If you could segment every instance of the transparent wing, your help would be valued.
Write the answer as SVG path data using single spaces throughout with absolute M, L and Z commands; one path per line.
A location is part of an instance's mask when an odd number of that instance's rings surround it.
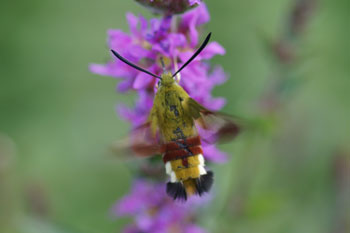
M 231 140 L 236 137 L 241 130 L 240 124 L 237 122 L 241 121 L 237 118 L 223 113 L 213 112 L 207 109 L 201 105 L 191 98 L 187 102 L 188 106 L 188 110 L 192 116 L 196 121 L 196 125 L 198 126 L 198 130 L 201 137 L 205 142 L 212 144 L 218 142 L 223 142 Z

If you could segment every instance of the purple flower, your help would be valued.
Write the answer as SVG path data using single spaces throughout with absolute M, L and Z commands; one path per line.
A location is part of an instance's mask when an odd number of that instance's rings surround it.
M 195 209 L 207 202 L 210 197 L 198 198 L 200 197 L 193 196 L 185 203 L 181 203 L 175 202 L 166 195 L 164 184 L 158 184 L 144 180 L 136 180 L 132 187 L 131 193 L 126 196 L 116 203 L 112 210 L 112 213 L 119 217 L 124 216 L 132 216 L 135 220 L 133 224 L 129 226 L 123 231 L 127 233 L 135 233 L 144 232 L 157 233 L 172 232 L 171 229 L 175 232 L 194 233 L 204 233 L 207 232 L 193 223 L 193 218 L 195 214 Z
M 161 19 L 155 18 L 148 20 L 141 16 L 138 17 L 130 13 L 126 14 L 130 29 L 130 34 L 117 30 L 112 29 L 108 31 L 108 44 L 111 49 L 118 51 L 123 57 L 153 73 L 160 75 L 162 72 L 160 57 L 164 58 L 168 70 L 173 72 L 191 57 L 199 44 L 199 39 L 198 28 L 209 21 L 210 17 L 207 8 L 205 4 L 200 4 L 199 6 L 188 12 L 182 15 L 179 24 L 172 27 L 173 16 L 165 16 Z M 133 109 L 124 105 L 120 105 L 116 108 L 120 116 L 131 123 L 133 127 L 137 127 L 146 120 L 152 106 L 155 93 L 155 88 L 157 81 L 152 77 L 144 73 L 138 71 L 117 59 L 113 58 L 111 61 L 103 65 L 94 64 L 90 65 L 90 69 L 93 73 L 122 79 L 117 88 L 118 92 L 126 92 L 132 90 L 138 91 L 138 98 Z M 225 82 L 226 76 L 222 68 L 218 66 L 212 69 L 206 61 L 217 55 L 221 55 L 225 54 L 225 50 L 218 42 L 210 42 L 198 57 L 181 72 L 181 77 L 180 84 L 188 93 L 193 98 L 204 106 L 211 110 L 216 111 L 220 110 L 226 103 L 225 99 L 221 97 L 213 97 L 211 93 L 214 87 Z M 224 161 L 225 156 L 216 149 L 214 145 L 210 145 L 208 151 L 204 150 L 204 156 L 210 160 L 215 161 Z M 200 1 L 190 1 L 191 5 Z

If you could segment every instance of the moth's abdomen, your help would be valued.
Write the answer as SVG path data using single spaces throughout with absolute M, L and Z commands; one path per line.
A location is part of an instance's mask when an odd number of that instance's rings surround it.
M 162 148 L 163 152 L 163 160 L 165 164 L 166 173 L 170 176 L 170 181 L 167 185 L 167 194 L 176 199 L 182 199 L 186 200 L 188 196 L 195 194 L 201 195 L 205 192 L 208 192 L 213 182 L 213 172 L 207 172 L 205 168 L 205 161 L 204 159 L 199 136 L 186 139 L 181 139 L 164 144 Z

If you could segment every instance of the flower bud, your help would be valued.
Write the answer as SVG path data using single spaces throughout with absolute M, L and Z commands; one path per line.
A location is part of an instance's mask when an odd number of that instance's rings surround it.
M 170 14 L 179 14 L 184 12 L 197 6 L 201 1 L 202 0 L 136 0 L 138 3 L 151 9 L 156 13 L 161 13 L 169 15 Z

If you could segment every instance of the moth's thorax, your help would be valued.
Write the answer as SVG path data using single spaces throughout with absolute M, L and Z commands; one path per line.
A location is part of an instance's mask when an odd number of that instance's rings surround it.
M 183 138 L 191 137 L 197 133 L 194 127 L 194 123 L 193 119 L 186 110 L 186 100 L 188 99 L 188 95 L 181 86 L 178 85 L 174 80 L 171 85 L 169 80 L 166 80 L 169 76 L 162 76 L 163 80 L 161 85 L 157 91 L 154 103 L 157 109 L 157 113 L 158 125 L 164 141 L 167 142 L 172 141 Z M 166 81 L 167 85 L 163 85 L 163 81 Z

